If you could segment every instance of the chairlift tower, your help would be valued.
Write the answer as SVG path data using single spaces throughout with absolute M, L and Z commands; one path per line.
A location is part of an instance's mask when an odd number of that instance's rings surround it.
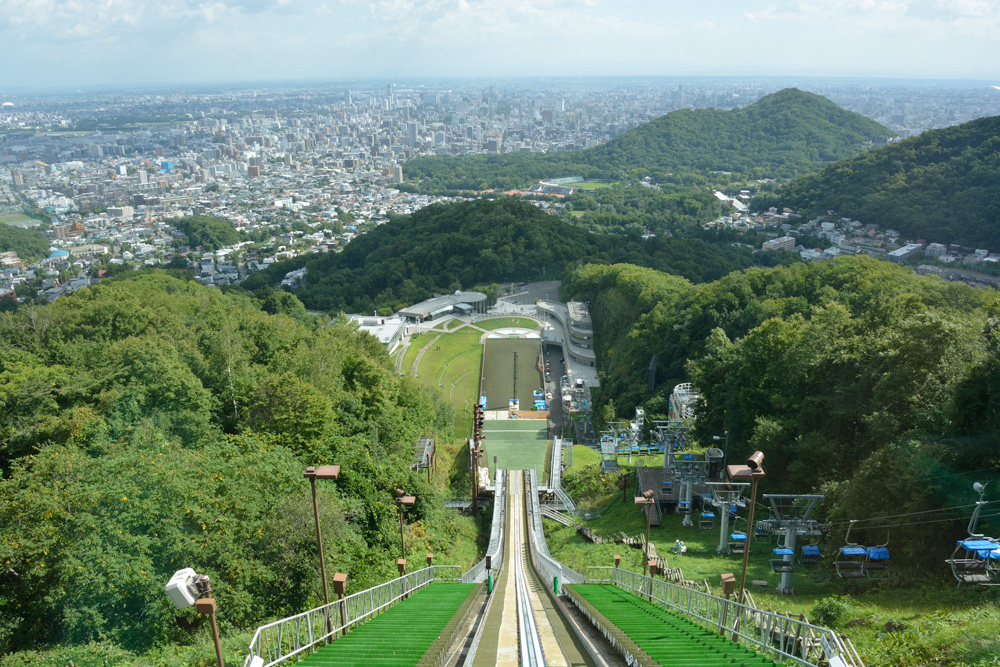
M 766 522 L 769 533 L 784 535 L 783 546 L 775 549 L 771 561 L 772 570 L 782 575 L 777 589 L 780 594 L 790 595 L 794 593 L 792 578 L 794 567 L 794 553 L 797 536 L 822 536 L 824 526 L 815 519 L 810 518 L 815 507 L 824 499 L 824 495 L 782 494 L 766 494 L 762 496 L 770 502 L 772 511 L 772 518 Z
M 706 482 L 706 484 L 711 491 L 711 498 L 705 501 L 717 510 L 721 517 L 720 539 L 717 554 L 728 554 L 730 550 L 728 541 L 729 535 L 729 525 L 730 509 L 734 507 L 742 509 L 746 507 L 746 499 L 742 494 L 751 487 L 749 483 Z
M 686 434 L 690 427 L 683 422 L 678 420 L 662 421 L 658 420 L 653 422 L 656 429 L 656 437 L 658 444 L 664 448 L 664 469 L 670 469 L 670 456 L 673 451 L 682 451 L 687 449 L 689 444 Z

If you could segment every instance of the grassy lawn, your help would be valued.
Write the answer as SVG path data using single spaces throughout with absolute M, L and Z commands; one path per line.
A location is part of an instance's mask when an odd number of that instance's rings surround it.
M 600 453 L 590 448 L 583 445 L 574 445 L 573 450 L 573 464 L 570 469 L 579 469 L 586 466 L 594 464 L 599 464 L 600 460 Z M 564 460 L 566 456 L 564 452 Z
M 7 213 L 5 214 L 0 214 L 0 223 L 7 224 L 19 227 L 27 227 L 40 225 L 41 221 L 38 220 L 25 215 L 21 213 Z
M 617 184 L 617 182 L 587 181 L 587 182 L 571 184 L 573 188 L 577 188 L 585 190 L 591 190 L 610 187 Z
M 497 456 L 497 464 L 500 468 L 517 469 L 535 468 L 538 472 L 540 480 L 544 480 L 546 455 L 549 445 L 546 420 L 487 420 L 485 424 L 486 440 L 485 439 L 486 457 L 492 475 L 494 472 L 493 457 Z
M 587 211 L 571 211 L 571 215 L 572 215 L 576 217 L 582 217 L 585 213 Z
M 437 335 L 437 333 L 425 334 L 417 334 L 411 337 L 409 346 L 406 351 L 402 366 L 402 370 L 404 374 L 410 374 L 415 360 L 421 349 Z
M 768 557 L 775 546 L 774 539 L 754 539 L 747 570 L 747 587 L 761 608 L 808 615 L 809 620 L 848 634 L 861 653 L 867 667 L 926 665 L 971 665 L 989 667 L 1000 665 L 1000 598 L 996 589 L 966 586 L 958 588 L 939 571 L 919 574 L 905 587 L 868 580 L 842 580 L 836 576 L 831 563 L 797 568 L 793 580 L 795 595 L 782 597 L 775 590 L 781 576 L 770 571 Z M 719 528 L 708 530 L 682 526 L 680 515 L 664 513 L 661 526 L 650 529 L 650 540 L 673 567 L 681 567 L 686 578 L 710 584 L 718 593 L 719 575 L 729 571 L 739 576 L 742 563 L 740 556 L 718 556 Z M 566 486 L 577 485 L 582 493 L 593 496 L 603 515 L 585 523 L 598 535 L 622 531 L 631 536 L 645 532 L 645 517 L 632 501 L 630 489 L 625 503 L 614 478 L 600 478 L 593 467 L 581 474 L 586 457 L 600 458 L 596 452 L 583 453 L 578 445 L 574 450 L 575 465 L 567 473 Z M 580 572 L 587 566 L 611 566 L 616 553 L 622 557 L 621 566 L 636 571 L 642 571 L 642 550 L 619 544 L 593 545 L 580 536 L 574 529 L 545 521 L 546 532 L 552 556 Z M 668 549 L 679 538 L 689 547 L 684 557 L 672 554 Z M 753 580 L 767 581 L 767 586 L 752 585 Z
M 539 326 L 538 322 L 531 319 L 512 317 L 494 318 L 478 321 L 474 325 L 486 330 L 493 330 L 503 328 L 514 328 L 537 329 Z

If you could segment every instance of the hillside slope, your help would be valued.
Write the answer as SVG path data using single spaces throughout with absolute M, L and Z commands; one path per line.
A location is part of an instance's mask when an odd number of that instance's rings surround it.
M 426 192 L 457 189 L 508 188 L 525 186 L 539 179 L 579 174 L 588 178 L 617 178 L 621 172 L 637 172 L 663 182 L 676 170 L 704 174 L 721 171 L 738 173 L 750 177 L 789 177 L 818 170 L 829 163 L 851 157 L 891 137 L 892 132 L 874 121 L 844 109 L 821 96 L 796 89 L 786 89 L 767 96 L 749 106 L 729 111 L 707 109 L 674 111 L 630 131 L 602 145 L 581 151 L 557 154 L 512 153 L 462 157 L 421 157 L 408 161 L 404 168 L 407 178 L 417 181 L 416 188 Z
M 755 209 L 772 205 L 786 206 L 816 214 L 832 209 L 838 214 L 899 231 L 904 237 L 1000 250 L 1000 117 L 989 117 L 943 129 L 927 131 L 916 137 L 831 165 L 819 173 L 801 178 L 755 201 Z
M 310 309 L 328 311 L 369 312 L 377 308 L 390 312 L 434 295 L 486 284 L 539 279 L 559 277 L 566 265 L 582 262 L 628 262 L 654 267 L 697 281 L 716 279 L 735 269 L 749 267 L 754 262 L 749 249 L 712 244 L 700 239 L 655 238 L 644 241 L 637 235 L 598 235 L 544 212 L 526 202 L 505 198 L 426 207 L 410 216 L 395 219 L 356 239 L 340 254 L 312 255 L 279 263 L 247 280 L 242 286 L 255 292 L 276 285 L 287 272 L 305 265 L 309 269 L 302 286 L 294 292 Z

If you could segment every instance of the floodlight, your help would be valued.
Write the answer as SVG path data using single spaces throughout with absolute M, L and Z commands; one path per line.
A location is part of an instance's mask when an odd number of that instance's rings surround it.
M 201 594 L 198 584 L 199 576 L 193 568 L 185 568 L 175 572 L 166 585 L 165 591 L 175 605 L 179 609 L 184 609 L 194 605 Z
M 764 458 L 764 454 L 760 451 L 755 451 L 754 454 L 749 457 L 746 464 L 752 471 L 756 471 L 760 469 L 762 465 Z
M 985 490 L 985 489 L 984 485 L 976 481 L 973 485 L 974 492 L 975 491 L 980 494 L 984 494 Z

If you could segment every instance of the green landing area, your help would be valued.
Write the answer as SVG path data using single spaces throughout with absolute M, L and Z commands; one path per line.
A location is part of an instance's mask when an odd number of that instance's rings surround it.
M 433 583 L 369 621 L 297 663 L 309 667 L 379 667 L 411 667 L 417 665 L 437 640 L 445 641 L 450 623 L 461 621 L 459 612 L 471 599 L 478 584 Z
M 547 433 L 548 421 L 544 419 L 488 420 L 484 422 L 486 456 L 484 462 L 490 468 L 491 476 L 495 474 L 493 456 L 497 457 L 496 467 L 513 470 L 535 468 L 540 480 L 544 479 L 546 455 L 549 444 Z
M 757 654 L 661 607 L 641 599 L 633 594 L 611 585 L 586 584 L 566 586 L 600 613 L 661 667 L 687 667 L 693 665 L 700 667 L 722 667 L 776 666 L 780 664 Z

